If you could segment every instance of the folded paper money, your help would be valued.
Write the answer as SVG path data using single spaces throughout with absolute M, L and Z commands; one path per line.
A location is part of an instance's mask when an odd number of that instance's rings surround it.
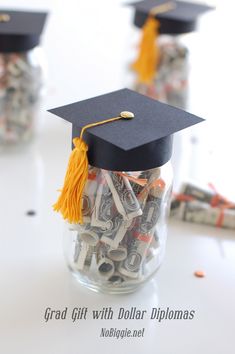
M 43 91 L 44 78 L 43 71 L 41 64 L 41 52 L 33 49 L 39 45 L 42 32 L 46 21 L 47 13 L 43 12 L 35 12 L 15 11 L 4 9 L 0 9 L 0 146 L 15 144 L 28 141 L 33 136 L 38 125 L 39 115 L 40 101 Z
M 179 40 L 176 36 L 160 36 L 158 40 L 158 44 L 160 55 L 158 67 L 155 67 L 153 79 L 151 83 L 147 85 L 135 79 L 134 87 L 135 91 L 169 104 L 176 107 L 184 109 L 187 105 L 188 91 L 188 74 L 189 70 L 188 59 L 188 50 Z
M 171 206 L 171 216 L 178 219 L 185 221 L 202 224 L 225 228 L 231 229 L 235 229 L 235 203 L 229 200 L 217 192 L 213 186 L 206 188 L 197 185 L 192 183 L 184 183 L 180 189 L 180 193 L 175 195 L 173 198 Z

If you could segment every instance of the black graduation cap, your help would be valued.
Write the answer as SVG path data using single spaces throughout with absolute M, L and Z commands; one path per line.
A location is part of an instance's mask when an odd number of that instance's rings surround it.
M 184 1 L 166 0 L 145 0 L 129 4 L 135 8 L 134 24 L 138 27 L 142 28 L 148 16 L 152 13 L 159 20 L 160 24 L 160 28 L 159 30 L 161 34 L 180 34 L 195 31 L 198 17 L 208 10 L 212 10 L 213 8 L 203 4 L 188 2 Z
M 40 41 L 40 37 L 46 20 L 47 14 L 46 12 L 35 12 L 15 11 L 3 9 L 0 9 L 0 52 L 17 52 L 26 51 L 31 49 L 38 45 Z
M 116 121 L 89 128 L 84 132 L 83 139 L 88 146 L 88 161 L 90 165 L 108 170 L 119 171 L 141 171 L 161 166 L 171 158 L 172 150 L 172 135 L 176 132 L 203 121 L 203 119 L 179 109 L 160 102 L 128 89 L 123 89 L 106 94 L 93 98 L 49 110 L 52 113 L 72 123 L 72 134 L 73 138 L 80 136 L 81 129 L 88 124 L 100 122 L 115 117 L 119 117 L 121 112 L 128 111 L 134 113 L 134 118 L 130 119 L 120 119 Z

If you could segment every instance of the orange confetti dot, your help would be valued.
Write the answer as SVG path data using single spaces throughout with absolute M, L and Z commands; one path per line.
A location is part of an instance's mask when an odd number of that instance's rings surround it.
M 194 274 L 196 277 L 201 278 L 205 277 L 205 273 L 202 271 L 195 271 Z

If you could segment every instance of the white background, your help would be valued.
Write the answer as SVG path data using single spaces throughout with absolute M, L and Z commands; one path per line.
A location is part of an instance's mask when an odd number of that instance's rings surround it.
M 51 207 L 57 196 L 56 191 L 61 184 L 70 150 L 70 125 L 45 113 L 45 123 L 43 133 L 29 150 L 0 154 L 0 281 L 1 287 L 0 300 L 0 353 L 9 354 L 18 353 L 22 354 L 35 353 L 54 354 L 81 353 L 90 354 L 94 352 L 115 353 L 123 352 L 172 354 L 197 353 L 209 354 L 234 353 L 233 345 L 235 309 L 235 238 L 234 231 L 223 231 L 214 228 L 171 222 L 166 260 L 157 277 L 138 293 L 120 297 L 95 294 L 79 286 L 70 275 L 64 265 L 61 243 L 62 235 L 62 222 L 60 217 L 52 212 Z M 51 12 L 44 35 L 43 46 L 48 60 L 48 91 L 45 101 L 45 108 L 50 108 L 118 89 L 128 84 L 126 75 L 128 64 L 134 54 L 133 50 L 138 40 L 138 32 L 131 26 L 132 10 L 122 6 L 123 2 L 116 0 L 84 1 L 8 0 L 1 2 L 1 6 L 22 8 L 47 9 Z M 219 2 L 217 11 L 203 17 L 200 23 L 199 36 L 189 36 L 185 39 L 191 50 L 191 91 L 189 111 L 206 118 L 207 122 L 176 136 L 175 152 L 173 160 L 176 172 L 176 187 L 183 179 L 192 178 L 201 183 L 213 182 L 222 193 L 235 200 L 234 182 L 235 178 L 234 157 L 235 147 L 234 130 L 234 81 L 235 77 L 234 32 L 234 11 L 233 0 Z M 196 310 L 196 318 L 190 322 L 184 322 L 126 321 L 99 322 L 89 321 L 73 324 L 69 321 L 44 323 L 43 314 L 47 306 L 59 309 L 87 306 L 91 309 L 110 305 L 114 308 L 135 306 L 145 309 L 154 307 Z M 98 338 L 102 326 L 122 328 L 146 328 L 144 339 L 119 340 Z M 192 273 L 197 269 L 203 269 L 207 276 L 203 279 L 196 279 Z M 37 215 L 30 219 L 24 215 L 28 209 L 36 209 Z

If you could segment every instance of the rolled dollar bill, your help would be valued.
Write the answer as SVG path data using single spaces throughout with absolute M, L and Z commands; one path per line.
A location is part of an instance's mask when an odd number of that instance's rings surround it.
M 137 197 L 138 200 L 138 196 L 143 190 L 145 186 L 139 184 L 132 180 L 133 181 L 130 181 L 131 186 L 134 193 Z M 138 178 L 147 180 L 147 184 L 148 182 L 148 181 L 151 175 L 151 170 L 146 170 L 148 171 L 143 171 L 138 174 Z
M 78 237 L 75 244 L 74 257 L 74 265 L 75 269 L 82 271 L 89 270 L 89 269 L 91 265 L 93 254 L 93 248 L 91 247 L 86 243 L 81 240 L 80 237 Z
M 99 174 L 99 169 L 89 166 L 88 178 L 84 188 L 82 199 L 82 206 L 83 222 L 87 224 L 91 222 L 91 217 L 95 205 L 95 201 L 96 193 L 98 186 L 98 182 L 97 182 Z
M 147 197 L 149 194 L 157 198 L 162 198 L 165 191 L 165 184 L 163 180 L 161 179 L 160 178 L 161 170 L 160 168 L 156 168 L 152 170 L 150 170 L 148 171 L 149 175 L 148 182 L 141 192 L 138 196 L 138 200 L 143 200 L 143 202 L 145 202 Z
M 99 274 L 102 278 L 106 278 L 108 279 L 114 274 L 115 268 L 114 262 L 108 258 L 107 253 L 107 246 L 101 243 L 97 246 L 96 250 L 96 254 L 97 270 Z
M 160 217 L 162 200 L 161 198 L 157 198 L 151 195 L 149 195 L 146 201 L 143 211 L 143 215 L 137 218 L 136 223 L 136 227 L 137 225 L 135 232 L 142 234 L 147 234 L 153 230 L 157 222 L 159 217 Z
M 101 232 L 100 228 L 94 227 L 93 227 L 89 224 L 88 224 L 84 226 L 86 227 L 81 228 L 80 235 L 80 236 L 83 241 L 91 246 L 94 246 L 99 242 L 101 235 L 100 231 Z
M 121 274 L 127 277 L 133 278 L 137 278 L 141 277 L 142 271 L 141 267 L 144 260 L 146 256 L 147 251 L 151 242 L 152 237 L 151 236 L 143 238 L 139 237 L 141 236 L 133 237 L 130 233 L 129 235 L 128 254 L 126 259 L 119 264 L 118 270 Z
M 235 229 L 235 211 L 232 209 L 222 209 L 217 207 L 213 208 L 206 203 L 198 201 L 193 201 L 189 202 L 181 202 L 178 212 L 177 217 L 182 220 L 186 221 L 200 224 L 204 224 L 214 226 L 218 226 L 218 221 L 221 220 L 219 224 L 220 227 L 225 228 L 231 229 Z M 221 213 L 224 214 L 221 219 Z
M 153 241 L 153 238 L 156 237 L 156 244 L 158 240 L 157 234 L 153 235 L 155 230 L 156 224 L 160 215 L 161 205 L 162 200 L 153 196 L 149 194 L 143 210 L 143 214 L 136 218 L 136 223 L 132 230 L 128 232 L 128 238 L 130 243 L 128 246 L 128 254 L 126 259 L 121 264 L 119 268 L 119 272 L 124 275 L 129 277 L 136 278 L 140 276 L 141 270 L 141 266 L 143 262 L 150 245 Z
M 115 272 L 108 280 L 108 282 L 109 282 L 113 285 L 119 285 L 125 281 L 125 277 L 120 274 L 119 272 Z
M 112 228 L 109 230 L 104 231 L 104 232 L 101 237 L 101 241 L 107 244 L 113 248 L 113 249 L 117 249 L 119 245 L 119 244 L 123 239 L 132 220 L 128 221 L 130 222 L 125 222 L 120 214 L 118 214 L 113 218 L 112 223 Z
M 207 190 L 195 185 L 191 183 L 183 183 L 183 184 L 180 190 L 180 193 L 195 198 L 195 200 L 197 200 L 210 204 L 212 199 L 214 195 L 213 191 Z
M 213 199 L 217 196 L 216 200 L 215 203 L 216 201 L 218 207 L 225 204 L 225 199 L 216 194 L 214 191 L 209 189 L 203 188 L 194 184 L 190 183 L 184 183 L 181 188 L 180 193 L 184 195 L 189 196 L 199 201 L 210 204 L 210 205 L 213 204 Z M 231 208 L 231 209 L 235 209 L 235 206 Z
M 112 193 L 108 185 L 104 179 L 101 179 L 97 191 L 95 200 L 95 204 L 91 219 L 91 225 L 94 226 L 99 227 L 105 230 L 106 229 L 112 229 L 113 225 L 112 220 L 113 213 L 116 213 L 116 210 L 114 202 Z
M 127 248 L 124 246 L 120 245 L 115 249 L 114 249 L 110 247 L 109 248 L 107 252 L 108 257 L 112 260 L 115 261 L 123 261 L 127 256 Z
M 127 177 L 121 175 L 117 173 L 110 171 L 103 170 L 103 174 L 112 193 L 115 204 L 118 211 L 123 217 L 126 220 L 130 220 L 137 216 L 141 215 L 142 211 L 139 203 L 131 187 L 131 185 Z

